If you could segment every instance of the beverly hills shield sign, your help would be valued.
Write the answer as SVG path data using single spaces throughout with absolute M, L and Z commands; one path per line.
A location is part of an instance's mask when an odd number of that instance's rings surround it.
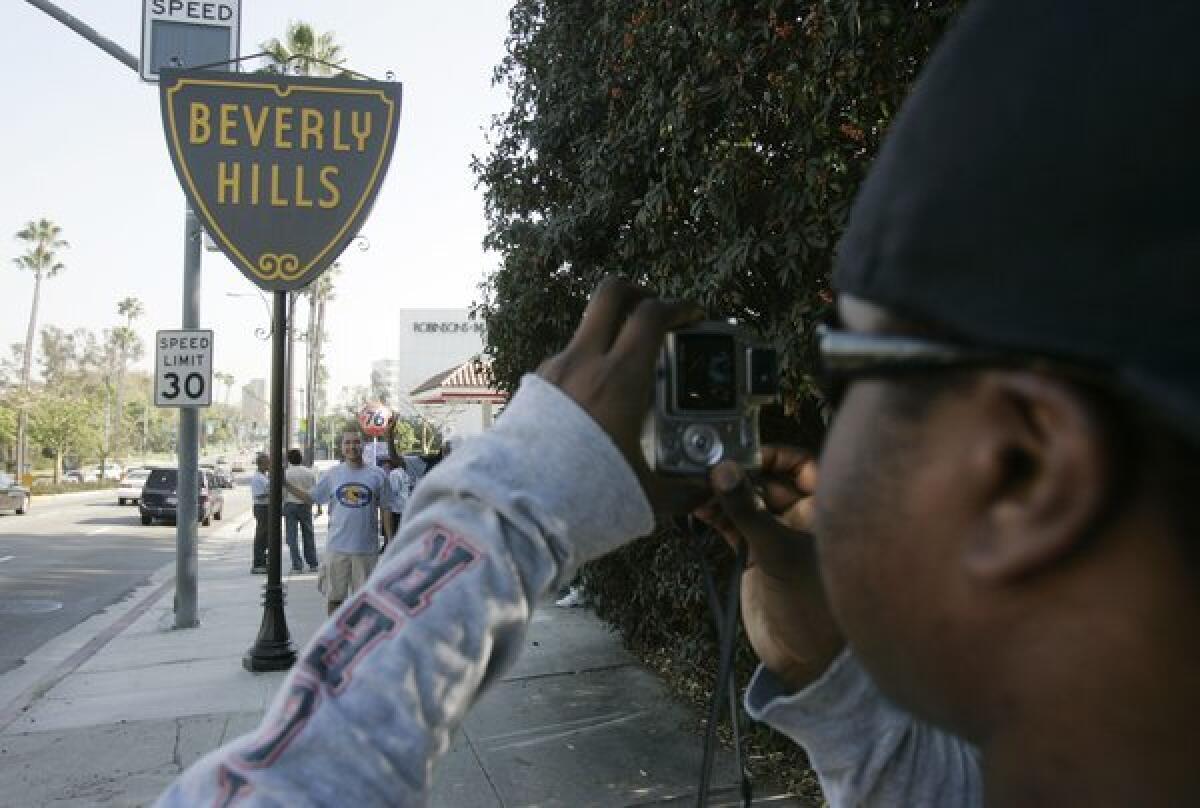
M 220 249 L 257 286 L 272 291 L 300 289 L 315 280 L 356 237 L 382 184 L 394 147 L 401 106 L 400 83 L 263 74 L 215 73 L 211 71 L 163 69 L 160 74 L 160 98 L 165 132 L 172 161 L 189 202 Z

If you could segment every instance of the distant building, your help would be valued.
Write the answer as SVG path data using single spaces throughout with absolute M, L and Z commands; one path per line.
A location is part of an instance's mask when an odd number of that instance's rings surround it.
M 485 345 L 485 329 L 482 321 L 470 319 L 468 309 L 402 309 L 398 311 L 399 321 L 398 349 L 393 379 L 397 390 L 407 393 L 437 373 L 456 367 L 482 352 Z
M 256 433 L 264 431 L 268 424 L 269 403 L 266 392 L 266 381 L 262 379 L 254 379 L 241 387 L 241 398 L 240 415 L 247 428 L 252 430 Z

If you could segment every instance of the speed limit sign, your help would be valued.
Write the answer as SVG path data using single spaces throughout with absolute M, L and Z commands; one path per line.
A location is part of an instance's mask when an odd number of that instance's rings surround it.
M 213 335 L 212 330 L 169 330 L 156 332 L 155 405 L 159 407 L 194 408 L 211 406 Z

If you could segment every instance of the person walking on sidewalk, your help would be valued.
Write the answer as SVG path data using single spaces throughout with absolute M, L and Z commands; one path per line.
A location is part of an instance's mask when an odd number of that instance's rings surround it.
M 331 507 L 324 564 L 320 569 L 317 588 L 326 596 L 328 613 L 332 614 L 352 593 L 362 587 L 374 568 L 379 556 L 380 518 L 389 534 L 391 530 L 390 491 L 383 470 L 363 463 L 362 438 L 357 432 L 346 432 L 342 439 L 343 462 L 326 472 L 310 492 L 285 482 L 287 489 L 303 503 L 337 504 Z
M 252 574 L 267 574 L 268 519 L 269 471 L 269 456 L 261 452 L 256 455 L 256 470 L 250 481 L 252 500 L 252 509 L 255 520 L 255 532 L 253 546 Z
M 303 464 L 303 456 L 299 449 L 293 448 L 287 452 L 288 465 L 285 471 L 285 481 L 284 512 L 286 532 L 286 539 L 289 549 L 293 572 L 302 572 L 306 561 L 310 571 L 315 572 L 318 568 L 318 557 L 315 545 L 312 509 L 312 504 L 303 501 L 289 490 L 293 486 L 300 490 L 310 493 L 316 484 L 316 475 L 311 468 Z M 298 546 L 298 532 L 303 535 L 303 557 Z

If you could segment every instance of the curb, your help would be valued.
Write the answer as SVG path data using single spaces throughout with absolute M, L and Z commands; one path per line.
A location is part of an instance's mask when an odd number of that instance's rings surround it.
M 176 561 L 172 560 L 150 574 L 145 584 L 136 588 L 125 598 L 117 601 L 82 622 L 53 638 L 25 657 L 25 664 L 0 676 L 0 698 L 5 698 L 3 683 L 9 681 L 14 683 L 8 692 L 17 691 L 0 709 L 0 735 L 36 701 L 73 673 L 154 606 L 167 593 L 173 591 L 176 578 Z M 254 518 L 250 516 L 238 525 L 227 524 L 204 539 L 234 538 Z M 79 496 L 88 492 L 60 496 Z
M 149 594 L 60 663 L 47 675 L 43 676 L 0 710 L 0 733 L 9 726 L 39 698 L 76 670 L 151 608 L 175 584 L 175 577 L 171 576 L 159 585 Z

